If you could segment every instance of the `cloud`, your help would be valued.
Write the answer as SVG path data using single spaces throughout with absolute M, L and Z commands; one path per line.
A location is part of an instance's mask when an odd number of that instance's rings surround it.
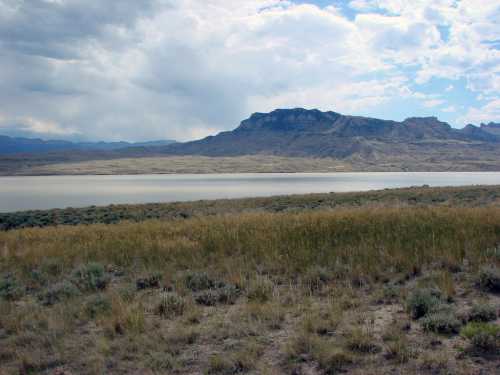
M 500 122 L 500 99 L 495 99 L 488 102 L 480 107 L 475 107 L 469 108 L 466 114 L 458 119 L 458 122 L 465 125 L 471 123 L 476 124 L 494 122 Z
M 0 130 L 12 130 L 16 133 L 21 134 L 33 134 L 55 136 L 72 136 L 80 134 L 78 130 L 66 127 L 62 127 L 58 124 L 48 121 L 43 121 L 29 117 L 8 119 L 4 117 L 0 117 Z
M 348 113 L 368 113 L 383 104 L 389 104 L 401 99 L 416 100 L 429 108 L 448 102 L 445 91 L 422 94 L 418 86 L 430 84 L 433 79 L 464 79 L 468 90 L 495 99 L 500 91 L 500 52 L 493 42 L 500 39 L 497 23 L 500 10 L 493 2 L 479 6 L 472 0 L 419 0 L 412 2 L 397 0 L 359 0 L 348 3 L 357 12 L 355 17 L 345 17 L 340 9 L 278 0 L 144 0 L 99 1 L 95 0 L 0 0 L 0 117 L 10 124 L 9 132 L 16 127 L 32 134 L 71 138 L 140 140 L 164 138 L 191 139 L 233 128 L 251 112 L 270 110 L 276 107 L 316 107 Z M 481 107 L 475 103 L 469 112 Z
M 152 14 L 157 3 L 153 0 L 136 1 L 132 0 L 123 0 L 111 2 L 76 0 L 27 0 L 23 1 L 13 0 L 1 0 L 0 5 L 0 37 L 3 47 L 19 53 L 53 58 L 64 59 L 83 57 L 85 52 L 82 44 L 87 43 L 91 44 L 96 40 L 103 42 L 104 40 L 113 41 L 113 37 L 133 26 L 138 19 Z
M 428 108 L 432 108 L 440 105 L 444 103 L 446 101 L 439 99 L 430 99 L 432 100 L 427 100 L 423 102 L 424 107 Z

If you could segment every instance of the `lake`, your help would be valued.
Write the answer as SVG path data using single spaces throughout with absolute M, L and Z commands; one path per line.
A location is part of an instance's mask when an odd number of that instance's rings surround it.
M 168 202 L 208 199 L 249 197 L 327 192 L 364 191 L 378 189 L 427 185 L 436 186 L 487 185 L 500 184 L 500 172 L 473 172 L 417 173 L 392 172 L 388 173 L 346 173 L 238 174 L 184 175 L 142 175 L 112 176 L 66 176 L 0 177 L 0 212 L 7 212 L 24 210 L 90 206 L 126 203 Z

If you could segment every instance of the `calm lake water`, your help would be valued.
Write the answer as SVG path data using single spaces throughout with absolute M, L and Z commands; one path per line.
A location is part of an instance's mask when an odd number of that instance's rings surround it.
M 223 174 L 201 175 L 140 175 L 118 176 L 48 176 L 26 177 L 0 177 L 0 212 L 5 212 L 36 209 L 42 209 L 130 203 L 187 201 L 205 199 L 250 197 L 325 192 L 365 191 L 376 189 L 416 186 L 427 184 L 431 186 L 451 186 L 489 184 L 500 184 L 500 173 L 491 172 L 458 173 L 310 173 L 288 174 Z

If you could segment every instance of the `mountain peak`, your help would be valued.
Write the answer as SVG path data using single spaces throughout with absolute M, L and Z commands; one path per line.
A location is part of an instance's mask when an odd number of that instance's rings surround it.
M 438 123 L 443 124 L 445 123 L 441 121 L 436 117 L 434 116 L 428 116 L 426 117 L 411 117 L 407 118 L 402 122 L 405 123 L 409 123 L 411 122 L 416 123 L 420 123 L 424 125 L 434 124 Z
M 319 131 L 332 124 L 341 115 L 334 112 L 323 112 L 317 109 L 292 108 L 294 109 L 276 109 L 269 113 L 254 113 L 247 119 L 242 122 L 237 130 L 260 130 L 291 131 Z

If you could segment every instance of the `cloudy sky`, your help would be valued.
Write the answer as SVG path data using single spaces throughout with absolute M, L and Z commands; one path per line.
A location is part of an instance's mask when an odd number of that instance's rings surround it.
M 123 140 L 136 141 L 171 138 L 181 140 L 193 139 L 233 128 L 253 112 L 265 112 L 277 108 L 304 107 L 397 120 L 412 116 L 435 115 L 456 127 L 469 123 L 500 121 L 500 0 L 300 0 L 293 1 L 255 0 L 0 0 L 0 134 L 87 140 Z

